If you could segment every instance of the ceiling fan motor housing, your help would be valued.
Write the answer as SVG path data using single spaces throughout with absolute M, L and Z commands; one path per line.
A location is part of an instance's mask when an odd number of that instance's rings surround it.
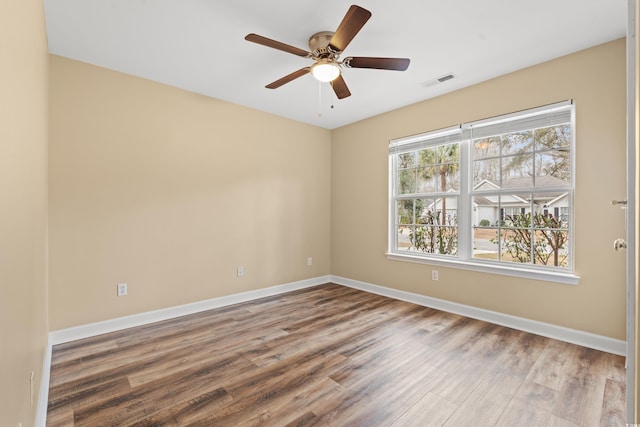
M 309 47 L 313 58 L 336 58 L 339 52 L 335 52 L 331 49 L 328 46 L 335 32 L 327 31 L 322 31 L 314 34 L 310 37 L 309 42 Z

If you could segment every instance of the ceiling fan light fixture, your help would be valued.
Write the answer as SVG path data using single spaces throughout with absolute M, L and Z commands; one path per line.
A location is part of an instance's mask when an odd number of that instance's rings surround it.
M 322 82 L 330 82 L 334 80 L 340 76 L 341 72 L 340 67 L 336 63 L 325 61 L 319 61 L 311 66 L 311 72 L 314 77 L 318 80 Z

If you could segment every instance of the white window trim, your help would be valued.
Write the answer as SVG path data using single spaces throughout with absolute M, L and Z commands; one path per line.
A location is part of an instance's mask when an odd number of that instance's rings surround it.
M 567 273 L 553 271 L 528 269 L 520 266 L 516 267 L 510 264 L 485 263 L 481 261 L 456 259 L 450 258 L 439 258 L 434 255 L 433 258 L 427 258 L 423 256 L 413 256 L 409 253 L 405 254 L 393 253 L 389 252 L 385 254 L 387 259 L 392 260 L 409 262 L 437 266 L 453 268 L 464 270 L 508 276 L 543 281 L 574 285 L 578 284 L 580 277 L 574 273 L 567 272 Z
M 478 126 L 508 120 L 514 117 L 524 117 L 537 114 L 541 111 L 550 111 L 572 105 L 574 101 L 570 100 L 554 104 L 530 109 L 523 112 L 511 113 L 498 117 L 450 127 L 407 137 L 391 140 L 389 146 L 389 183 L 388 249 L 386 255 L 387 259 L 460 269 L 558 283 L 576 285 L 580 278 L 575 272 L 574 218 L 575 164 L 575 108 L 572 112 L 571 146 L 570 157 L 571 166 L 570 217 L 569 240 L 570 244 L 569 259 L 569 269 L 566 271 L 546 269 L 544 267 L 528 268 L 528 264 L 512 264 L 484 261 L 473 258 L 468 241 L 471 224 L 460 227 L 461 217 L 466 222 L 470 217 L 471 202 L 470 185 L 470 162 L 468 149 L 462 149 L 464 143 L 469 144 L 468 139 L 461 136 L 460 164 L 467 166 L 461 169 L 458 211 L 458 255 L 454 257 L 436 254 L 428 254 L 414 255 L 410 252 L 403 253 L 395 251 L 397 244 L 397 237 L 395 229 L 395 213 L 394 192 L 397 175 L 393 164 L 394 154 L 402 150 L 402 146 L 412 144 L 421 140 L 460 133 L 472 126 Z M 459 242 L 466 242 L 462 246 Z

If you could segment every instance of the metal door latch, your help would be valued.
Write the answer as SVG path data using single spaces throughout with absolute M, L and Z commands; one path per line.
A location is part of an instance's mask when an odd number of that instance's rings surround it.
M 614 250 L 619 251 L 627 248 L 627 244 L 625 240 L 621 238 L 619 238 L 614 241 Z

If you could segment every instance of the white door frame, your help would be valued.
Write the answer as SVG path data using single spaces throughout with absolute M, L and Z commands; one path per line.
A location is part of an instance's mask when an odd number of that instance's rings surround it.
M 626 385 L 627 419 L 628 423 L 635 423 L 635 401 L 636 359 L 636 344 L 635 340 L 636 320 L 636 227 L 636 170 L 638 166 L 636 162 L 638 113 L 637 82 L 637 53 L 638 47 L 636 19 L 640 0 L 628 0 L 627 33 L 627 176 L 627 185 L 626 240 L 627 244 L 626 281 L 626 342 L 627 346 L 626 353 Z

